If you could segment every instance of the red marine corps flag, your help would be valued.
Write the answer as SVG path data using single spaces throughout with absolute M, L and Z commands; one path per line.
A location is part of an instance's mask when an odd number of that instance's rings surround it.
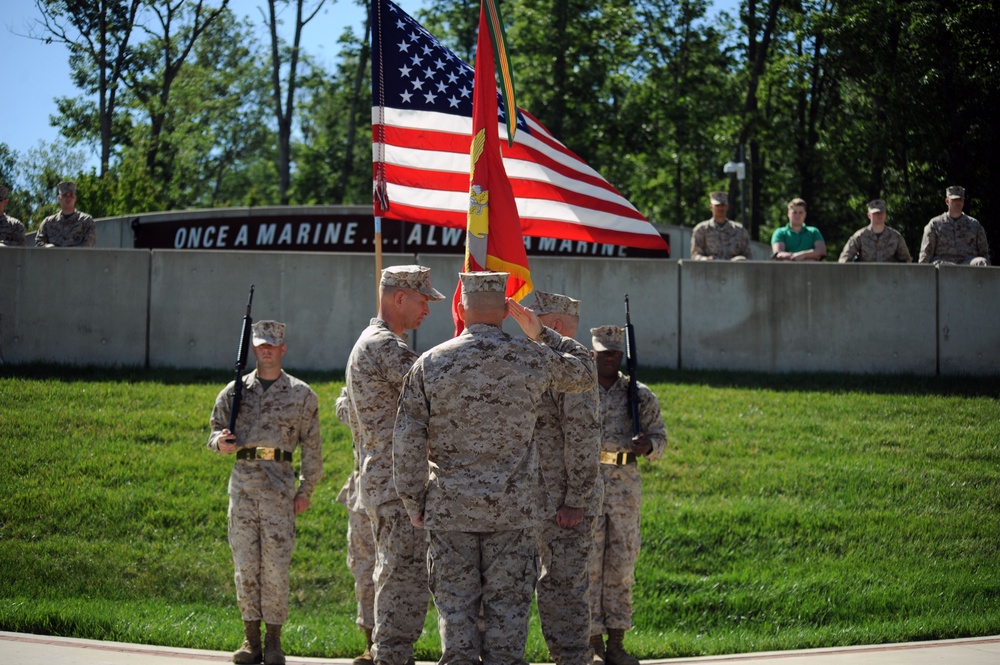
M 519 301 L 533 289 L 521 231 L 520 222 L 512 188 L 504 168 L 498 129 L 498 104 L 496 90 L 496 61 L 506 64 L 506 52 L 501 18 L 493 0 L 482 0 L 481 6 L 473 88 L 472 137 L 470 152 L 469 200 L 464 268 L 465 272 L 486 270 L 510 273 L 506 287 L 507 296 Z M 504 97 L 509 107 L 513 105 L 513 85 L 508 68 L 502 71 Z M 461 282 L 458 283 L 453 304 L 453 315 L 456 325 L 456 335 L 465 327 L 458 315 L 458 303 L 461 293 Z M 513 131 L 513 122 L 508 127 Z
M 523 265 L 526 278 L 528 265 L 502 253 L 499 236 L 507 213 L 499 208 L 500 186 L 512 190 L 522 235 L 655 249 L 669 249 L 657 231 L 611 184 L 552 135 L 538 120 L 509 100 L 499 99 L 494 72 L 487 78 L 460 59 L 390 0 L 372 0 L 372 106 L 374 205 L 374 216 L 425 224 L 469 229 L 477 193 L 474 187 L 489 170 L 489 182 L 479 188 L 489 191 L 487 253 L 509 264 Z M 473 87 L 491 90 L 499 109 L 492 112 L 494 128 L 509 144 L 493 143 L 497 152 L 489 153 L 483 132 L 483 151 L 477 161 L 472 140 L 488 122 L 483 109 L 477 106 L 475 126 L 473 119 Z M 477 66 L 482 66 L 493 51 L 480 28 Z M 496 62 L 504 88 L 509 78 L 505 54 L 498 54 Z M 496 169 L 483 163 L 500 155 L 501 144 L 503 168 Z M 496 172 L 505 173 L 503 186 L 492 181 Z M 527 286 L 524 295 L 531 289 L 527 278 L 517 289 Z

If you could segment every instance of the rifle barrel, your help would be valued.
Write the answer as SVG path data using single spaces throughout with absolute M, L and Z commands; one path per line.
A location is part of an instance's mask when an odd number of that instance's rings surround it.
M 239 343 L 235 365 L 234 390 L 228 429 L 235 434 L 235 425 L 241 405 L 243 388 L 242 375 L 247 363 L 248 355 L 252 334 L 252 318 L 251 313 L 254 290 L 254 285 L 251 285 L 245 315 L 242 323 Z

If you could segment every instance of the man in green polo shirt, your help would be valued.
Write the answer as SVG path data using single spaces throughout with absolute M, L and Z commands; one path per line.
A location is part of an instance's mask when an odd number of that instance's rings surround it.
M 774 259 L 781 261 L 819 261 L 826 255 L 826 246 L 822 234 L 816 227 L 805 225 L 806 211 L 806 202 L 800 198 L 795 198 L 788 203 L 788 212 L 789 224 L 778 229 L 772 235 L 771 242 Z

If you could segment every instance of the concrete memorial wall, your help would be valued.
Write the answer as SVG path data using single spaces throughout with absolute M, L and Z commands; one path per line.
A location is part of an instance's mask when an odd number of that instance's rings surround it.
M 938 289 L 935 303 L 937 310 L 937 336 L 939 352 L 939 373 L 943 375 L 1000 375 L 1000 282 L 1000 267 L 970 268 L 962 266 L 940 266 L 938 273 Z
M 681 307 L 681 355 L 685 369 L 728 369 L 773 372 L 802 372 L 823 371 L 879 374 L 884 373 L 932 374 L 936 373 L 935 296 L 938 271 L 930 265 L 744 262 L 684 262 L 682 270 Z
M 146 336 L 149 307 L 149 257 L 147 252 L 128 250 L 86 250 L 55 248 L 43 250 L 31 248 L 0 248 L 0 362 L 15 364 L 35 362 L 67 363 L 85 365 L 114 365 L 143 366 L 146 362 Z
M 683 260 L 532 257 L 534 288 L 580 297 L 583 302 L 578 340 L 589 344 L 589 328 L 606 323 L 624 324 L 624 294 L 629 293 L 642 366 L 688 369 L 729 369 L 774 372 L 837 372 L 1000 376 L 1000 268 L 909 265 L 784 264 L 765 261 L 722 263 Z M 196 368 L 233 366 L 250 284 L 255 285 L 253 319 L 280 319 L 288 324 L 289 369 L 342 370 L 355 339 L 375 312 L 375 269 L 373 256 L 359 253 L 111 249 L 3 249 L 0 258 L 0 361 L 9 364 L 53 362 L 81 365 Z M 384 266 L 418 262 L 432 268 L 432 282 L 448 299 L 430 305 L 431 314 L 410 342 L 420 352 L 452 336 L 451 302 L 462 257 L 453 255 L 386 254 Z M 518 335 L 517 324 L 507 321 L 505 330 Z

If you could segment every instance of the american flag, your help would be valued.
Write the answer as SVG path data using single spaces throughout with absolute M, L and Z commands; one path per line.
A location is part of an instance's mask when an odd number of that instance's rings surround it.
M 474 70 L 390 0 L 372 0 L 373 175 L 375 182 L 375 216 L 459 228 L 465 228 L 468 214 L 472 100 Z M 504 104 L 498 93 L 503 162 L 513 189 L 524 235 L 585 241 L 663 250 L 667 245 L 652 225 L 606 180 L 550 134 L 540 122 L 522 109 L 516 109 L 517 128 L 513 147 L 507 145 Z

